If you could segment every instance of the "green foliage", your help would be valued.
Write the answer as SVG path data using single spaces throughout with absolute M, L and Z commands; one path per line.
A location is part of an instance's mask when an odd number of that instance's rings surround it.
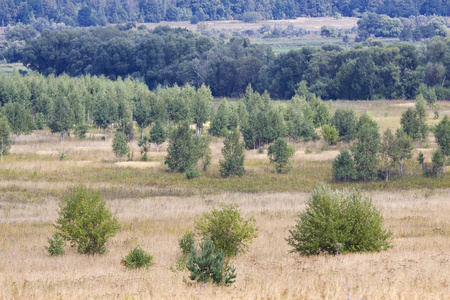
M 11 147 L 12 141 L 10 137 L 11 132 L 8 120 L 6 116 L 1 116 L 0 119 L 0 152 L 1 160 L 3 159 L 3 155 L 5 155 L 9 154 L 9 151 Z
M 159 152 L 159 146 L 166 141 L 167 137 L 167 133 L 160 121 L 156 121 L 150 132 L 150 141 L 151 143 L 155 143 L 157 147 L 157 152 Z
M 240 252 L 244 252 L 248 247 L 247 243 L 251 243 L 253 239 L 257 237 L 258 228 L 254 225 L 255 221 L 254 217 L 246 220 L 242 217 L 236 205 L 228 205 L 222 204 L 220 209 L 214 209 L 210 212 L 206 212 L 201 216 L 196 218 L 195 223 L 195 228 L 199 235 L 205 238 L 209 237 L 217 249 L 222 250 L 225 255 L 229 257 L 237 255 Z
M 211 163 L 212 156 L 211 155 L 211 150 L 210 145 L 212 138 L 209 134 L 202 134 L 200 135 L 196 135 L 195 137 L 195 141 L 196 147 L 199 153 L 198 154 L 200 161 L 201 159 L 202 166 L 202 170 L 205 172 Z
M 200 246 L 200 251 L 196 250 L 193 246 L 190 253 L 187 264 L 187 268 L 191 273 L 189 277 L 192 280 L 199 282 L 211 282 L 218 285 L 229 285 L 235 282 L 236 275 L 235 272 L 235 268 L 229 265 L 229 259 L 226 259 L 221 249 L 216 250 L 212 240 L 207 237 L 202 239 Z
M 376 122 L 371 119 L 371 117 L 365 114 L 366 115 L 361 116 L 357 124 L 358 131 L 357 136 L 357 142 L 353 145 L 352 150 L 353 156 L 358 174 L 358 178 L 362 178 L 364 181 L 373 179 L 376 173 L 378 165 L 378 159 L 377 155 L 380 148 L 380 136 L 378 132 L 378 126 Z
M 222 149 L 222 153 L 224 160 L 219 160 L 220 166 L 220 173 L 222 177 L 227 177 L 242 176 L 245 174 L 244 163 L 245 154 L 244 153 L 244 147 L 240 141 L 240 132 L 236 129 L 225 137 L 224 143 L 224 147 Z
M 192 246 L 193 248 L 195 244 L 195 236 L 194 232 L 190 231 L 187 231 L 178 241 L 180 247 L 183 255 L 187 255 L 187 254 L 191 253 Z
M 294 248 L 291 252 L 297 252 L 302 255 L 316 255 L 324 252 L 332 254 L 351 252 L 378 252 L 392 247 L 388 241 L 391 232 L 382 228 L 383 224 L 383 218 L 378 210 L 374 207 L 369 199 L 362 196 L 360 192 L 355 190 L 349 193 L 334 191 L 327 185 L 320 185 L 314 189 L 306 205 L 306 211 L 299 214 L 299 218 L 296 225 L 289 231 L 291 235 L 287 239 L 288 244 Z
M 337 141 L 339 137 L 339 134 L 335 127 L 331 125 L 325 124 L 322 127 L 322 134 L 324 139 L 327 144 L 332 145 L 336 144 Z
M 436 138 L 437 143 L 445 156 L 449 156 L 450 154 L 450 117 L 446 114 L 443 119 L 436 125 L 434 132 L 434 134 Z
M 114 236 L 121 227 L 117 219 L 106 206 L 105 202 L 101 197 L 99 193 L 88 189 L 82 186 L 78 186 L 72 190 L 65 200 L 61 203 L 60 208 L 59 217 L 55 226 L 58 233 L 67 241 L 69 241 L 72 247 L 77 247 L 78 252 L 84 254 L 101 254 L 106 252 L 105 244 L 109 238 Z
M 148 159 L 147 152 L 149 151 L 151 144 L 150 145 L 150 140 L 147 136 L 143 136 L 141 140 L 139 142 L 138 140 L 138 145 L 141 149 L 141 160 L 143 161 L 147 161 Z
M 333 117 L 331 122 L 338 131 L 339 137 L 342 141 L 349 142 L 355 139 L 357 131 L 356 126 L 357 119 L 354 110 L 348 109 L 344 109 L 338 108 L 335 113 Z
M 56 231 L 53 235 L 53 240 L 52 238 L 48 238 L 49 247 L 45 246 L 45 248 L 48 252 L 50 256 L 61 256 L 65 254 L 65 252 L 64 248 L 65 242 L 62 236 L 57 232 Z
M 130 251 L 128 255 L 122 258 L 122 264 L 128 268 L 128 269 L 147 268 L 153 266 L 152 259 L 153 261 L 153 256 L 148 253 L 145 251 L 139 246 L 136 247 Z
M 75 135 L 80 139 L 85 139 L 86 137 L 86 133 L 88 132 L 88 128 L 90 128 L 85 124 L 78 124 L 75 129 Z
M 191 166 L 185 171 L 187 179 L 191 179 L 196 178 L 201 176 L 201 172 L 194 167 L 195 166 Z
M 278 138 L 273 144 L 269 145 L 268 151 L 268 155 L 270 163 L 273 163 L 277 172 L 281 173 L 289 171 L 291 167 L 291 163 L 290 160 L 294 154 L 294 148 L 288 145 L 284 138 Z
M 115 137 L 112 144 L 113 151 L 116 156 L 118 159 L 119 162 L 121 158 L 129 153 L 129 149 L 127 141 L 127 136 L 122 132 L 120 131 L 115 134 Z
M 195 165 L 198 160 L 198 149 L 197 149 L 194 141 L 193 134 L 187 122 L 183 122 L 179 127 L 174 130 L 170 139 L 170 143 L 168 149 L 168 154 L 165 159 L 164 163 L 168 166 L 171 171 L 180 172 L 184 172 L 191 167 Z
M 344 150 L 333 160 L 332 165 L 332 175 L 334 180 L 346 182 L 357 178 L 357 174 L 355 166 L 355 162 L 348 151 Z
M 427 172 L 426 175 L 431 176 L 437 177 L 442 171 L 443 167 L 445 164 L 445 157 L 443 153 L 440 149 L 436 149 L 438 150 L 433 151 L 432 158 L 432 167 L 431 172 Z

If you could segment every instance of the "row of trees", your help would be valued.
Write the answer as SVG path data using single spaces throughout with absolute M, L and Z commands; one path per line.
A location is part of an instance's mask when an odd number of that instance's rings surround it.
M 412 158 L 414 146 L 412 141 L 426 140 L 429 131 L 432 130 L 439 148 L 433 152 L 432 163 L 433 163 L 432 170 L 427 170 L 424 164 L 424 158 L 423 153 L 419 153 L 417 160 L 426 175 L 438 175 L 441 171 L 445 172 L 445 162 L 450 154 L 449 150 L 450 146 L 450 121 L 447 115 L 443 118 L 439 124 L 431 129 L 426 123 L 426 112 L 424 100 L 419 98 L 414 109 L 410 108 L 402 114 L 401 122 L 401 127 L 396 131 L 395 136 L 389 128 L 380 137 L 378 126 L 368 115 L 362 115 L 355 125 L 356 131 L 356 140 L 350 147 L 350 151 L 346 150 L 342 151 L 333 162 L 332 168 L 333 178 L 336 180 L 348 181 L 355 180 L 372 180 L 382 175 L 388 182 L 390 177 L 390 169 L 400 166 L 400 173 L 402 177 L 404 173 L 404 162 Z
M 369 2 L 352 0 L 353 1 L 305 0 L 263 0 L 253 1 L 235 0 L 231 1 L 221 0 L 139 0 L 117 1 L 110 0 L 102 1 L 74 0 L 5 0 L 0 3 L 0 19 L 3 25 L 13 24 L 19 22 L 27 24 L 39 17 L 64 23 L 71 26 L 81 26 L 104 25 L 108 23 L 118 23 L 130 21 L 151 22 L 189 20 L 193 23 L 208 20 L 240 19 L 247 20 L 270 19 L 290 19 L 302 16 L 318 17 L 323 16 L 359 16 L 366 12 L 374 12 L 397 17 L 407 17 L 418 14 L 447 16 L 450 11 L 449 3 L 430 0 L 423 0 L 416 2 L 402 0 Z
M 49 127 L 52 132 L 60 133 L 62 142 L 66 134 L 74 133 L 82 138 L 90 124 L 104 129 L 104 139 L 112 138 L 115 127 L 120 133 L 113 144 L 119 157 L 127 152 L 126 144 L 134 135 L 134 123 L 140 128 L 139 145 L 145 158 L 151 142 L 158 147 L 169 137 L 170 141 L 169 152 L 166 163 L 171 170 L 186 172 L 200 161 L 201 169 L 206 170 L 211 160 L 209 145 L 211 138 L 204 130 L 204 125 L 209 123 L 209 134 L 225 139 L 223 169 L 232 169 L 230 176 L 242 174 L 242 169 L 237 171 L 235 165 L 243 165 L 243 153 L 240 144 L 241 135 L 245 148 L 256 149 L 277 142 L 269 147 L 269 157 L 280 173 L 289 169 L 289 157 L 292 152 L 282 140 L 294 143 L 323 138 L 329 145 L 340 141 L 351 145 L 352 160 L 348 159 L 348 152 L 345 160 L 352 164 L 343 176 L 334 176 L 338 179 L 370 179 L 376 175 L 378 164 L 377 158 L 380 152 L 386 163 L 386 177 L 390 176 L 388 167 L 411 157 L 412 142 L 426 139 L 429 127 L 426 123 L 425 100 L 420 96 L 414 109 L 410 108 L 405 111 L 401 119 L 402 128 L 394 136 L 389 132 L 384 133 L 383 141 L 380 140 L 377 124 L 367 114 L 357 118 L 354 111 L 340 108 L 332 115 L 327 104 L 306 88 L 306 83 L 302 82 L 296 91 L 296 95 L 287 103 L 274 103 L 268 93 L 260 94 L 249 85 L 241 101 L 229 102 L 224 98 L 214 110 L 211 90 L 203 84 L 198 90 L 191 86 L 167 88 L 159 88 L 152 93 L 145 84 L 129 80 L 112 81 L 102 77 L 86 77 L 71 78 L 66 75 L 58 77 L 32 74 L 25 77 L 16 72 L 11 75 L 0 75 L 0 97 L 2 120 L 2 131 L 11 132 L 14 137 L 29 133 L 36 128 Z M 448 155 L 448 125 L 438 125 L 434 132 L 443 154 Z M 8 134 L 4 134 L 4 148 L 8 149 Z M 190 129 L 190 124 L 195 124 L 195 130 Z
M 170 86 L 176 83 L 180 86 L 188 83 L 197 88 L 204 84 L 210 86 L 213 96 L 242 96 L 249 82 L 259 94 L 267 90 L 272 98 L 289 99 L 295 94 L 300 82 L 305 81 L 307 90 L 325 99 L 389 99 L 414 98 L 420 93 L 429 101 L 450 98 L 450 39 L 437 37 L 429 41 L 425 48 L 404 43 L 385 45 L 370 41 L 347 50 L 337 46 L 324 46 L 320 48 L 304 48 L 277 55 L 267 46 L 253 44 L 245 37 L 232 37 L 228 43 L 185 30 L 160 27 L 154 30 L 122 31 L 116 28 L 108 27 L 85 30 L 45 31 L 39 38 L 28 41 L 23 53 L 25 66 L 47 75 L 52 74 L 59 75 L 65 73 L 73 76 L 88 75 L 104 75 L 110 78 L 130 77 L 142 80 L 153 90 L 160 84 Z

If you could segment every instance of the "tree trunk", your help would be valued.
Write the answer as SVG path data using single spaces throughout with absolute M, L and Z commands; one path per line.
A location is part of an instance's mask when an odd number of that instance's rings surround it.
M 403 159 L 400 160 L 401 170 L 401 174 L 403 177 Z
M 390 181 L 389 180 L 389 173 L 388 162 L 386 165 L 386 182 Z
M 159 144 L 156 144 L 157 150 L 158 153 L 159 151 Z
M 111 141 L 113 137 L 113 123 L 111 123 L 111 133 L 110 131 Z
M 65 142 L 64 141 L 64 131 L 62 131 L 61 134 L 61 143 Z
M 105 142 L 107 139 L 107 127 L 104 128 Z

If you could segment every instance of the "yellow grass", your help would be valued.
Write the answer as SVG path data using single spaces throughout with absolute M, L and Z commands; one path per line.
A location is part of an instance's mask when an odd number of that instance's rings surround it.
M 347 299 L 347 292 L 352 298 L 383 299 L 448 299 L 450 257 L 449 190 L 425 191 L 381 192 L 372 193 L 374 204 L 382 210 L 386 224 L 394 233 L 393 242 L 395 249 L 380 253 L 309 257 L 301 257 L 290 250 L 284 239 L 295 222 L 296 212 L 303 210 L 307 194 L 249 194 L 227 193 L 218 196 L 168 197 L 122 200 L 109 199 L 108 203 L 117 214 L 123 227 L 119 234 L 108 242 L 109 253 L 92 257 L 77 254 L 72 249 L 63 257 L 53 258 L 48 256 L 43 247 L 53 231 L 51 224 L 57 217 L 56 200 L 45 200 L 41 203 L 23 205 L 0 219 L 1 246 L 0 279 L 2 286 L 0 297 L 8 299 L 53 298 L 73 299 L 77 298 L 166 299 L 179 298 L 218 299 L 267 299 Z M 254 216 L 260 229 L 259 234 L 247 253 L 240 255 L 231 262 L 236 266 L 238 276 L 235 284 L 227 288 L 208 285 L 188 285 L 182 281 L 189 273 L 171 271 L 180 255 L 177 240 L 187 228 L 192 228 L 195 215 L 208 210 L 218 203 L 237 203 L 245 217 Z M 140 245 L 154 256 L 155 266 L 148 270 L 128 271 L 120 263 L 120 259 L 136 245 Z M 35 212 L 33 216 L 22 217 L 31 210 Z

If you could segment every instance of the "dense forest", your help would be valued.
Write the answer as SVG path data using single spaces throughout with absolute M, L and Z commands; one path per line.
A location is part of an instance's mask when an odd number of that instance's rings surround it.
M 25 43 L 20 51 L 13 51 L 8 55 L 15 56 L 31 69 L 46 75 L 56 75 L 67 74 L 71 76 L 89 75 L 104 76 L 112 79 L 129 77 L 146 83 L 152 90 L 159 85 L 166 86 L 189 84 L 197 88 L 204 84 L 210 87 L 213 96 L 241 97 L 249 83 L 260 93 L 267 91 L 273 99 L 290 99 L 296 92 L 301 82 L 306 90 L 324 99 L 414 99 L 419 92 L 429 101 L 450 98 L 450 39 L 438 36 L 428 40 L 425 47 L 402 42 L 385 44 L 369 39 L 350 48 L 333 45 L 318 47 L 306 47 L 277 55 L 268 46 L 251 43 L 249 38 L 241 36 L 232 36 L 228 41 L 179 28 L 159 27 L 153 30 L 122 26 L 115 26 L 55 31 L 44 30 L 39 37 L 27 39 L 27 30 L 14 29 L 7 33 L 13 44 L 15 37 Z M 375 27 L 366 27 L 373 31 Z
M 194 23 L 207 20 L 222 20 L 235 19 L 251 21 L 277 19 L 290 19 L 302 16 L 318 17 L 323 16 L 360 16 L 366 12 L 371 12 L 388 15 L 392 17 L 407 17 L 419 15 L 431 15 L 448 16 L 450 11 L 450 2 L 446 0 L 442 1 L 430 0 L 395 0 L 381 1 L 339 0 L 335 1 L 325 0 L 253 0 L 249 1 L 237 0 L 126 0 L 1 0 L 0 5 L 0 21 L 3 26 L 19 23 L 29 24 L 34 18 L 41 17 L 59 23 L 64 23 L 70 26 L 81 26 L 104 25 L 108 23 L 119 23 L 131 21 L 138 22 L 159 22 L 163 20 L 172 21 L 188 20 Z

